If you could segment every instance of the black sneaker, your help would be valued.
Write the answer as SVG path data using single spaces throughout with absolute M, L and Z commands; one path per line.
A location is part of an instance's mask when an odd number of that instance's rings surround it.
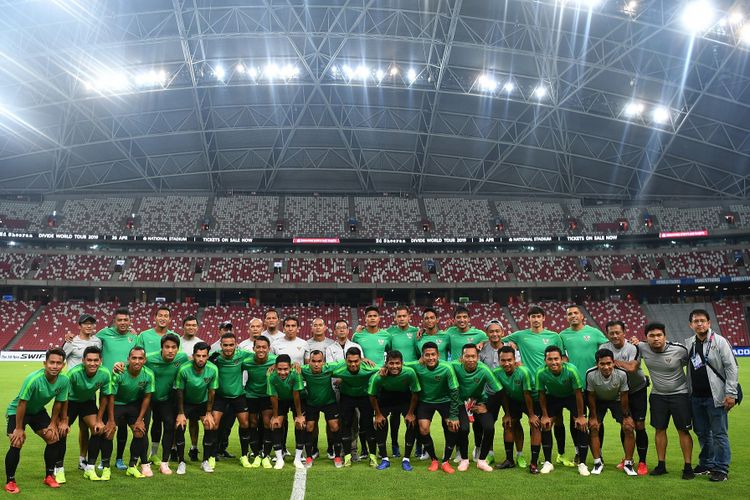
M 506 458 L 506 460 L 499 464 L 494 468 L 499 469 L 507 469 L 514 468 L 516 464 L 513 460 L 507 460 Z
M 727 481 L 729 476 L 725 473 L 718 471 L 712 471 L 709 476 L 709 480 L 713 482 L 720 482 Z
M 529 467 L 529 473 L 533 475 L 536 475 L 540 473 L 537 465 L 535 464 L 530 464 Z
M 683 469 L 682 474 L 682 479 L 685 480 L 691 480 L 695 478 L 695 474 L 692 468 L 693 467 L 691 467 Z
M 195 462 L 199 461 L 198 450 L 197 448 L 194 448 L 190 449 L 188 454 L 191 462 Z
M 235 458 L 237 457 L 226 450 L 224 450 L 224 451 L 219 454 L 224 458 L 231 459 Z
M 712 471 L 708 468 L 700 464 L 692 469 L 695 475 L 709 475 Z
M 668 473 L 668 472 L 665 467 L 657 465 L 654 469 L 653 468 L 649 474 L 649 475 L 654 476 L 658 476 L 663 475 Z

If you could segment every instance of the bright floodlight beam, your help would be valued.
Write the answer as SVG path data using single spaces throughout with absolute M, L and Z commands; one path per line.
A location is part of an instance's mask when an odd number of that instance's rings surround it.
M 225 81 L 224 80 L 226 76 L 226 72 L 222 66 L 218 66 L 214 68 L 214 74 L 217 80 L 221 81 Z
M 407 73 L 407 78 L 410 84 L 417 80 L 417 73 L 415 69 L 411 68 L 410 68 Z
M 652 114 L 652 118 L 655 124 L 662 124 L 667 123 L 670 119 L 670 113 L 668 109 L 662 106 L 655 108 Z
M 515 86 L 513 82 L 511 81 L 509 81 L 504 84 L 503 89 L 506 93 L 512 93 L 515 88 Z
M 743 26 L 740 31 L 739 38 L 741 42 L 745 44 L 750 45 L 750 23 L 748 23 Z
M 630 102 L 625 106 L 624 113 L 626 117 L 635 117 L 641 115 L 644 109 L 644 104 L 637 102 Z
M 379 68 L 375 71 L 375 76 L 378 82 L 381 82 L 385 77 L 385 72 L 383 69 Z
M 543 85 L 539 85 L 534 89 L 533 93 L 534 97 L 541 100 L 542 99 L 547 95 L 547 88 Z
M 681 18 L 684 27 L 692 34 L 703 32 L 711 27 L 715 21 L 716 15 L 716 11 L 712 5 L 706 0 L 694 0 L 685 6 Z
M 486 74 L 482 74 L 477 78 L 477 83 L 480 89 L 481 90 L 489 92 L 494 92 L 497 88 L 499 84 L 492 76 Z

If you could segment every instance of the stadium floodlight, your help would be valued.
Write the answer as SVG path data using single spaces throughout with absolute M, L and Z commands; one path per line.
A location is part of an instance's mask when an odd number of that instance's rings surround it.
M 490 75 L 486 74 L 481 74 L 477 80 L 477 86 L 483 91 L 490 92 L 494 92 L 498 87 L 499 83 L 495 78 Z
M 257 79 L 259 75 L 259 71 L 257 67 L 251 66 L 246 69 L 246 71 L 247 75 L 254 80 L 256 80 Z
M 742 12 L 736 10 L 732 12 L 731 12 L 728 18 L 729 23 L 734 26 L 736 26 L 742 24 L 744 17 L 742 13 Z
M 654 123 L 658 124 L 662 124 L 667 123 L 670 119 L 670 112 L 666 107 L 660 106 L 653 110 L 652 115 L 652 119 Z
M 632 101 L 626 105 L 623 112 L 626 117 L 635 117 L 639 116 L 643 113 L 644 109 L 644 105 L 641 103 L 636 101 Z
M 146 87 L 165 86 L 167 79 L 167 73 L 163 70 L 158 71 L 154 70 L 144 71 L 138 74 L 133 78 L 137 86 L 142 87 Z
M 510 93 L 515 89 L 515 86 L 513 82 L 511 81 L 509 81 L 504 84 L 503 89 L 505 92 L 509 94 Z
M 354 70 L 347 64 L 346 64 L 342 66 L 342 72 L 346 80 L 352 80 L 355 74 Z
M 285 64 L 281 70 L 281 75 L 284 80 L 289 80 L 298 76 L 299 72 L 299 68 L 291 64 Z
M 379 68 L 375 71 L 375 77 L 378 82 L 380 82 L 384 79 L 385 75 L 385 71 L 383 69 Z
M 398 75 L 399 71 L 398 67 L 394 65 L 394 66 L 391 67 L 390 72 L 389 72 L 392 77 L 394 77 Z
M 221 66 L 216 66 L 213 72 L 216 79 L 223 82 L 226 76 L 226 72 L 225 69 Z
M 115 92 L 127 90 L 130 86 L 130 81 L 128 76 L 126 73 L 118 71 L 104 71 L 85 83 L 89 90 L 100 92 Z
M 417 77 L 417 73 L 415 69 L 411 68 L 410 68 L 407 73 L 407 79 L 410 84 L 416 81 Z
M 281 76 L 280 75 L 281 69 L 277 64 L 273 63 L 268 63 L 263 70 L 263 75 L 267 80 L 271 81 Z
M 539 84 L 533 91 L 533 96 L 540 100 L 544 98 L 547 94 L 547 89 L 543 84 Z
M 637 10 L 637 5 L 638 7 L 637 1 L 633 0 L 626 2 L 623 8 L 623 12 L 631 16 L 635 15 Z
M 370 71 L 368 67 L 363 64 L 359 64 L 354 71 L 354 76 L 357 80 L 366 81 L 370 75 Z
M 750 23 L 748 23 L 743 26 L 740 31 L 739 36 L 740 41 L 746 44 L 750 45 Z
M 706 30 L 712 26 L 716 17 L 716 11 L 712 5 L 706 0 L 694 0 L 685 6 L 681 18 L 683 25 L 690 33 L 695 34 Z
M 238 73 L 244 73 L 245 71 L 245 67 L 242 63 L 238 63 L 235 67 L 235 71 Z

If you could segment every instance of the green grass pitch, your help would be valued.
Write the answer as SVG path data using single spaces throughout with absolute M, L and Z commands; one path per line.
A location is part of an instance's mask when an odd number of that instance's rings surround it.
M 615 468 L 622 455 L 618 430 L 613 420 L 607 419 L 604 455 L 605 469 L 601 476 L 580 477 L 575 469 L 558 468 L 548 476 L 530 476 L 526 470 L 515 469 L 485 473 L 473 467 L 467 472 L 453 475 L 426 472 L 427 463 L 412 459 L 415 471 L 408 473 L 401 470 L 399 460 L 395 459 L 391 468 L 385 471 L 374 471 L 363 462 L 354 464 L 350 469 L 337 469 L 325 458 L 318 459 L 307 474 L 306 497 L 310 499 L 353 498 L 361 499 L 408 498 L 412 499 L 509 498 L 529 499 L 542 498 L 702 498 L 747 498 L 750 488 L 750 403 L 745 403 L 730 412 L 730 438 L 733 453 L 730 480 L 724 483 L 710 483 L 705 476 L 687 482 L 680 479 L 681 456 L 675 431 L 671 430 L 667 462 L 669 475 L 660 477 L 627 477 Z M 186 476 L 160 476 L 157 471 L 153 478 L 136 480 L 113 468 L 113 479 L 108 482 L 92 483 L 83 479 L 77 468 L 77 424 L 68 439 L 68 452 L 65 465 L 68 482 L 58 490 L 51 490 L 42 484 L 43 474 L 42 441 L 27 428 L 27 443 L 23 449 L 17 479 L 22 495 L 28 498 L 167 498 L 235 498 L 244 497 L 277 499 L 290 497 L 295 471 L 289 459 L 284 470 L 243 469 L 237 461 L 220 461 L 214 474 L 201 473 L 196 463 L 189 463 Z M 42 363 L 0 363 L 0 404 L 6 406 L 16 394 L 23 378 Z M 740 375 L 745 387 L 750 387 L 750 361 L 741 359 Z M 656 458 L 652 432 L 650 428 L 649 466 L 655 465 Z M 438 450 L 442 448 L 442 432 L 435 423 L 433 433 Z M 239 445 L 235 429 L 230 450 L 239 454 Z M 494 447 L 502 455 L 502 441 L 498 432 Z M 696 438 L 692 462 L 697 463 L 698 447 Z M 567 436 L 568 455 L 572 450 L 572 440 Z M 528 460 L 529 446 L 527 437 L 525 453 Z M 3 454 L 7 449 L 7 438 L 3 446 Z M 326 438 L 321 434 L 321 445 Z

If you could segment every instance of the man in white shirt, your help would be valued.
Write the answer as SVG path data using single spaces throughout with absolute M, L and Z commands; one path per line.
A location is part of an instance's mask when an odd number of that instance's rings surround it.
M 272 343 L 284 336 L 284 332 L 278 330 L 279 318 L 278 312 L 272 308 L 266 311 L 264 322 L 265 329 L 262 333 L 262 335 L 270 339 L 271 343 Z
M 354 347 L 358 348 L 362 353 L 362 349 L 359 344 L 352 341 L 349 336 L 350 332 L 348 321 L 340 319 L 335 322 L 334 327 L 335 341 L 328 346 L 325 351 L 325 358 L 327 363 L 345 360 L 345 354 L 349 348 Z
M 299 321 L 297 317 L 289 316 L 284 319 L 283 325 L 284 331 L 284 337 L 272 342 L 271 349 L 272 353 L 276 355 L 285 354 L 289 355 L 293 364 L 304 365 L 304 357 L 307 347 L 307 342 L 297 337 L 299 329 Z
M 192 360 L 193 349 L 196 344 L 204 341 L 196 336 L 197 334 L 199 326 L 197 318 L 195 316 L 189 315 L 183 321 L 183 334 L 180 345 L 180 349 L 188 355 L 188 358 Z
M 66 365 L 69 370 L 81 363 L 84 350 L 91 345 L 102 349 L 102 342 L 95 334 L 96 319 L 93 315 L 84 313 L 80 315 L 78 320 L 79 330 L 79 334 L 74 336 L 70 333 L 65 337 L 65 341 L 62 347 L 66 355 Z
M 263 321 L 259 318 L 256 317 L 250 320 L 248 331 L 249 333 L 249 338 L 244 340 L 238 344 L 238 348 L 250 352 L 254 352 L 254 344 L 256 339 L 261 336 L 263 328 Z
M 325 357 L 325 349 L 335 341 L 325 336 L 327 328 L 322 318 L 315 318 L 312 323 L 311 332 L 312 330 L 312 338 L 307 340 L 307 347 L 305 355 L 305 361 L 308 362 L 311 352 L 317 350 L 322 351 Z

